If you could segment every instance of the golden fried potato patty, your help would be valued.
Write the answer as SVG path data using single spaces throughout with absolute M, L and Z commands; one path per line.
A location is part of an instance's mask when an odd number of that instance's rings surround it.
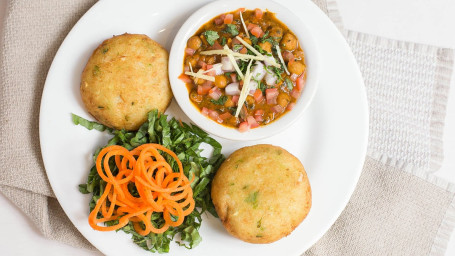
M 212 199 L 218 214 L 226 230 L 234 236 L 244 241 L 252 243 L 270 243 L 276 241 L 289 234 L 300 224 L 307 215 L 311 206 L 311 190 L 308 178 L 303 166 L 297 158 L 282 148 L 271 145 L 255 145 L 237 150 L 226 159 L 217 172 L 212 184 Z
M 155 108 L 164 113 L 172 98 L 172 94 L 168 77 L 168 53 L 162 46 L 145 35 L 133 34 L 123 34 L 106 40 L 93 52 L 83 72 L 80 87 L 82 99 L 87 110 L 100 122 L 105 125 L 116 129 L 137 130 L 146 119 L 147 113 Z

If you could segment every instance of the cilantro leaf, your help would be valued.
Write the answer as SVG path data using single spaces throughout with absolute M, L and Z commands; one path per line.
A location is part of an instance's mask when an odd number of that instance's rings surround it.
M 241 50 L 243 47 L 244 46 L 240 44 L 237 44 L 233 45 L 233 51 L 237 52 Z
M 216 31 L 208 30 L 202 33 L 205 37 L 208 43 L 212 46 L 219 37 L 218 33 Z
M 233 36 L 237 36 L 239 33 L 237 26 L 233 24 L 227 24 L 225 30 L 223 30 L 227 33 L 231 34 Z
M 226 98 L 228 97 L 224 95 L 222 96 L 217 100 L 212 99 L 210 100 L 213 104 L 220 105 L 224 105 L 228 98 Z

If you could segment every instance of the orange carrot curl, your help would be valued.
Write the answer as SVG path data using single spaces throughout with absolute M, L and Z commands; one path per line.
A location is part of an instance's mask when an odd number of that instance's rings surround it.
M 104 148 L 99 154 L 96 160 L 96 168 L 99 175 L 107 184 L 103 193 L 96 203 L 96 205 L 89 215 L 89 223 L 92 228 L 99 231 L 112 231 L 122 228 L 131 221 L 137 233 L 144 236 L 150 233 L 164 233 L 170 226 L 175 227 L 183 223 L 185 217 L 191 213 L 195 206 L 192 189 L 190 185 L 194 178 L 190 182 L 184 174 L 182 164 L 174 152 L 158 144 L 144 144 L 130 151 L 123 147 L 115 145 Z M 160 227 L 155 227 L 151 221 L 151 217 L 154 212 L 162 212 L 165 223 Z M 173 172 L 172 168 L 158 150 L 165 152 L 175 159 L 178 165 L 179 172 Z M 119 171 L 114 177 L 109 165 L 109 160 L 112 156 Z M 127 187 L 132 182 L 137 189 L 139 197 L 132 195 Z M 118 219 L 118 224 L 111 226 L 99 226 L 98 223 L 102 223 Z M 100 211 L 102 216 L 98 218 Z

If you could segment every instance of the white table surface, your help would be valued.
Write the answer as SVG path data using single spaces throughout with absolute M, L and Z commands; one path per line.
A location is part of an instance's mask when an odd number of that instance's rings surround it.
M 338 0 L 339 9 L 347 29 L 403 40 L 429 44 L 451 48 L 455 48 L 455 1 L 449 0 L 416 1 L 412 0 Z M 0 255 L 100 255 L 87 250 L 74 248 L 57 242 L 45 239 L 21 211 L 0 193 Z M 455 75 L 453 75 L 447 110 L 446 123 L 444 134 L 444 149 L 445 157 L 442 167 L 435 174 L 455 183 Z M 2 30 L 4 13 L 8 0 L 0 0 L 0 34 Z M 452 234 L 446 255 L 455 255 L 455 234 Z

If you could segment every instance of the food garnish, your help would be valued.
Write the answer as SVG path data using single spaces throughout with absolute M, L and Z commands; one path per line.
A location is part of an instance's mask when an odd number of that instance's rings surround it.
M 269 124 L 283 115 L 294 107 L 303 89 L 303 85 L 306 78 L 304 54 L 298 43 L 297 38 L 289 28 L 277 19 L 273 13 L 259 9 L 247 10 L 241 8 L 232 12 L 221 14 L 206 23 L 192 36 L 188 40 L 184 58 L 184 73 L 178 77 L 186 84 L 191 102 L 207 117 L 225 126 L 237 128 L 241 133 L 250 129 Z
M 202 219 L 202 214 L 206 211 L 217 217 L 211 198 L 211 183 L 214 175 L 224 158 L 221 152 L 221 145 L 198 127 L 173 118 L 168 120 L 166 115 L 154 110 L 148 113 L 147 121 L 136 131 L 115 130 L 85 119 L 73 114 L 73 122 L 89 129 L 105 130 L 113 136 L 104 147 L 97 150 L 94 154 L 94 164 L 89 173 L 87 183 L 79 185 L 79 191 L 85 194 L 91 193 L 92 197 L 89 204 L 93 223 L 103 221 L 106 227 L 132 234 L 132 238 L 135 243 L 147 251 L 163 253 L 169 251 L 170 241 L 176 239 L 176 243 L 189 249 L 198 245 L 202 239 L 198 232 Z M 153 163 L 144 161 L 140 158 L 140 152 L 146 154 L 153 151 L 155 165 L 159 164 L 166 165 L 165 170 L 153 172 L 151 177 L 142 173 L 137 181 L 128 170 L 139 170 L 143 167 L 134 169 L 134 163 Z M 136 201 L 141 198 L 150 199 L 150 195 L 146 190 L 152 188 L 162 191 L 152 193 L 155 202 L 158 202 L 157 195 L 162 194 L 163 212 L 147 210 L 147 203 L 141 204 Z M 183 189 L 182 192 L 170 193 L 171 198 L 184 195 L 183 190 L 189 193 L 180 200 L 170 200 L 167 207 L 170 214 L 163 213 L 165 208 L 164 200 L 169 200 L 163 195 L 171 191 L 166 189 Z M 213 149 L 211 157 L 207 158 L 201 155 L 202 150 L 200 147 L 202 143 L 210 145 Z M 125 215 L 120 216 L 122 210 L 137 208 L 139 204 L 142 213 L 134 217 L 131 211 L 124 211 Z M 129 199 L 133 204 L 129 205 L 122 201 L 125 206 L 112 203 L 115 191 L 117 203 L 123 198 Z M 97 171 L 96 159 L 100 159 L 104 177 Z M 194 209 L 190 212 L 192 202 L 188 201 L 191 206 L 185 206 L 190 193 L 194 201 Z M 105 172 L 106 160 L 112 176 Z M 185 217 L 180 218 L 181 214 L 177 208 L 182 208 Z M 117 154 L 119 157 L 106 157 L 105 154 Z M 101 203 L 101 213 L 94 208 Z M 157 188 L 150 181 L 157 185 L 161 180 L 161 189 Z M 121 219 L 109 219 L 104 216 L 115 216 Z M 161 157 L 155 153 L 157 149 Z M 164 232 L 166 222 L 168 227 Z M 181 225 L 174 225 L 182 221 Z M 151 233 L 145 234 L 150 229 Z
M 158 144 L 148 143 L 140 146 L 130 151 L 121 146 L 115 145 L 108 146 L 101 150 L 96 159 L 96 169 L 98 174 L 107 185 L 89 216 L 89 223 L 92 228 L 99 231 L 112 231 L 122 228 L 131 221 L 135 231 L 144 237 L 151 232 L 158 234 L 165 232 L 170 227 L 176 227 L 182 224 L 185 216 L 189 215 L 195 207 L 192 188 L 190 187 L 191 181 L 184 175 L 182 164 L 174 152 Z M 153 226 L 151 218 L 153 213 L 162 213 L 165 221 L 163 225 L 159 227 Z M 177 164 L 179 172 L 174 172 L 169 164 L 158 150 L 162 151 L 170 155 Z M 110 158 L 114 158 L 118 172 L 114 176 L 109 163 Z M 118 224 L 110 226 L 98 226 L 97 223 L 104 223 L 108 221 L 117 221 Z M 129 187 L 135 187 L 138 192 L 133 195 Z M 103 218 L 97 217 L 100 212 Z

